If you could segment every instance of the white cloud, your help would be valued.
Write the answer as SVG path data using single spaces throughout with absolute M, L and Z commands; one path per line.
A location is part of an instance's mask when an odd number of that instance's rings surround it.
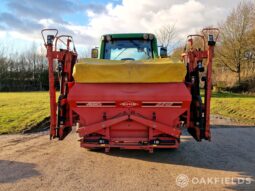
M 177 1 L 174 3 L 168 0 L 154 1 L 156 0 L 123 0 L 121 5 L 114 5 L 110 3 L 106 5 L 106 11 L 99 13 L 88 12 L 89 22 L 87 26 L 78 26 L 70 25 L 66 27 L 74 31 L 77 35 L 81 34 L 90 36 L 98 41 L 100 35 L 108 33 L 116 33 L 139 32 L 150 32 L 154 33 L 162 26 L 166 24 L 175 24 L 179 39 L 180 38 L 185 38 L 186 35 L 200 30 L 204 27 L 215 25 L 227 15 L 230 7 L 226 8 L 217 6 L 217 2 L 215 5 L 203 3 L 197 0 L 181 1 Z
M 45 27 L 47 28 L 48 27 L 51 25 L 55 24 L 53 20 L 54 19 L 40 19 L 39 22 L 41 24 Z
M 38 23 L 44 26 L 44 27 L 59 28 L 61 34 L 71 32 L 74 37 L 75 41 L 79 46 L 83 45 L 83 47 L 95 46 L 99 41 L 100 35 L 108 33 L 146 32 L 151 32 L 153 33 L 162 26 L 166 24 L 175 24 L 178 35 L 178 37 L 184 39 L 186 35 L 201 30 L 203 27 L 215 25 L 219 22 L 225 19 L 225 18 L 231 9 L 236 6 L 239 0 L 174 0 L 123 0 L 121 3 L 116 5 L 109 3 L 105 6 L 105 11 L 99 12 L 93 12 L 93 10 L 88 10 L 84 12 L 88 18 L 88 25 L 75 25 L 67 22 L 65 23 L 57 23 L 57 21 L 49 18 L 39 20 Z M 11 34 L 26 40 L 26 36 L 31 40 L 31 34 L 17 34 L 12 32 Z M 39 31 L 37 36 L 33 34 L 33 38 L 40 38 Z

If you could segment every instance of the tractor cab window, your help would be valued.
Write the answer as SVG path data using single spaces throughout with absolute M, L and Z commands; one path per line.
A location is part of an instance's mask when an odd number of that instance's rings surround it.
M 151 40 L 137 39 L 113 39 L 110 41 L 105 41 L 105 46 L 104 59 L 115 60 L 144 60 L 152 58 L 152 42 Z

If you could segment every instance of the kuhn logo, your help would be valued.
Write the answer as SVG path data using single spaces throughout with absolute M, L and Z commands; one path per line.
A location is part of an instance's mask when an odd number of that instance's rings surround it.
M 125 102 L 121 102 L 120 101 L 119 106 L 124 107 L 135 107 L 139 106 L 139 103 L 132 101 L 123 101 Z

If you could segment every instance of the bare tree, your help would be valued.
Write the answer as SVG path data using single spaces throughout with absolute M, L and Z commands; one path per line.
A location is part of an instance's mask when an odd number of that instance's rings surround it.
M 173 25 L 167 24 L 169 25 L 162 26 L 156 33 L 157 39 L 160 45 L 167 48 L 172 50 L 175 47 L 176 43 L 176 41 L 174 44 L 174 39 L 175 41 L 177 36 L 176 33 L 175 25 Z M 170 48 L 171 43 L 172 45 Z
M 251 49 L 251 43 L 249 33 L 252 31 L 253 27 L 252 23 L 255 10 L 254 7 L 254 3 L 250 2 L 245 2 L 243 1 L 233 10 L 224 23 L 220 25 L 221 33 L 221 45 L 217 49 L 217 54 L 216 60 L 221 64 L 222 64 L 233 72 L 237 74 L 239 86 L 241 82 L 241 72 L 242 68 L 246 61 L 245 57 L 245 53 Z
M 6 61 L 7 59 L 5 53 L 6 55 L 5 51 L 5 48 L 1 42 L 0 45 L 0 77 L 2 77 L 2 76 L 7 70 L 7 66 Z

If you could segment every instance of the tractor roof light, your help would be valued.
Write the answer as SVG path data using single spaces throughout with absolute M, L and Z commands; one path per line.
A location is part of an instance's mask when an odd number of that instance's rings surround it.
M 152 40 L 153 40 L 154 36 L 153 34 L 149 34 L 149 39 Z
M 111 39 L 111 35 L 107 35 L 106 38 L 107 41 L 111 41 L 112 37 Z
M 143 37 L 146 41 L 149 37 L 149 35 L 148 34 L 144 34 Z

